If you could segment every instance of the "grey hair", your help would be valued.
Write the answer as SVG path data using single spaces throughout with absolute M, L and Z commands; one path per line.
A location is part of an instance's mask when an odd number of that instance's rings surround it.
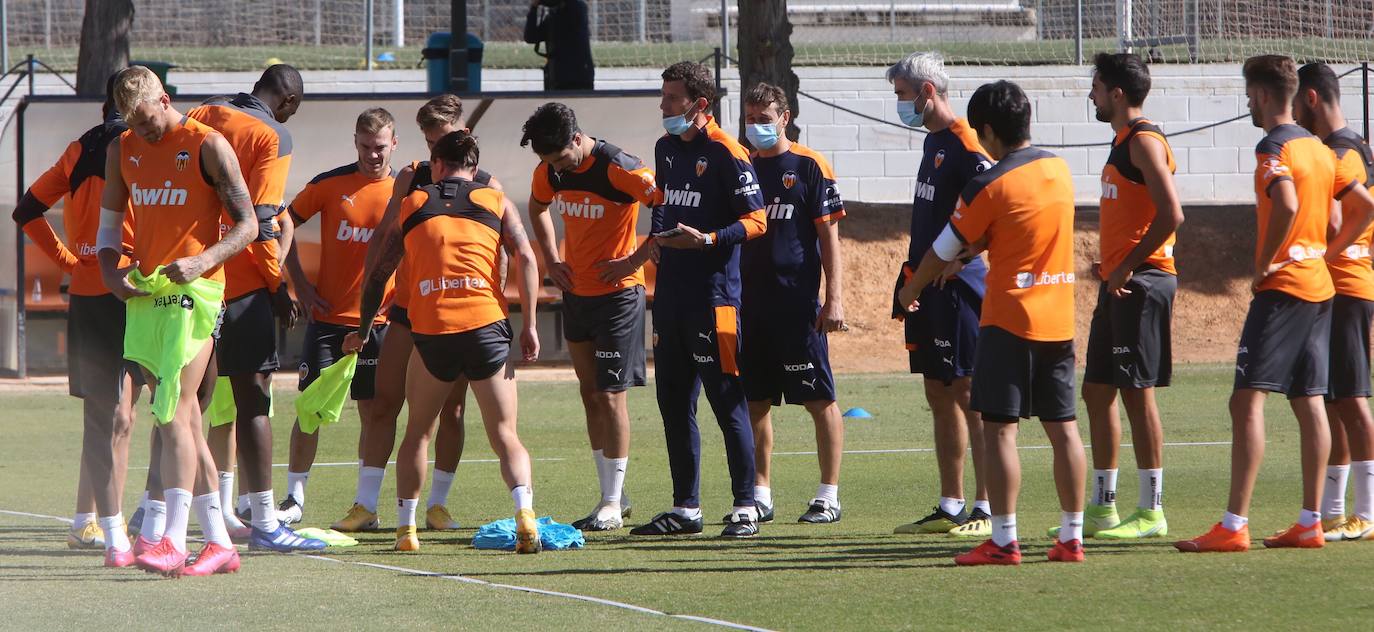
M 900 78 L 915 87 L 919 87 L 920 82 L 928 82 L 932 84 L 937 94 L 946 94 L 948 83 L 948 76 L 944 68 L 944 59 L 940 53 L 932 51 L 911 53 L 903 59 L 889 67 L 886 72 L 886 78 L 891 83 Z

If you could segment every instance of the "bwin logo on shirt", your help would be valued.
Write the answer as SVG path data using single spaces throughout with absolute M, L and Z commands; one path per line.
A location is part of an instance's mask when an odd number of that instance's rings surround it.
M 1101 199 L 1115 200 L 1118 199 L 1119 190 L 1117 185 L 1110 182 L 1104 179 L 1101 183 Z
M 419 282 L 418 287 L 421 296 L 427 296 L 436 291 L 442 291 L 452 289 L 484 289 L 488 287 L 487 282 L 483 279 L 476 277 L 463 276 L 456 278 L 424 279 Z
M 669 205 L 697 208 L 700 204 L 701 198 L 701 192 L 691 191 L 689 187 L 681 190 L 668 188 L 664 190 L 665 203 Z
M 131 203 L 138 206 L 183 206 L 186 202 L 188 194 L 186 189 L 180 188 L 171 188 L 172 181 L 164 181 L 162 188 L 141 188 L 137 183 L 133 183 L 130 190 Z
M 591 204 L 590 198 L 584 198 L 581 203 L 564 201 L 561 196 L 556 196 L 551 205 L 560 215 L 577 218 L 600 219 L 604 216 L 606 206 L 599 204 Z
M 348 242 L 368 243 L 371 237 L 375 233 L 375 229 L 358 226 L 350 226 L 346 220 L 341 220 L 336 235 L 336 240 Z
M 770 220 L 791 220 L 794 214 L 795 206 L 792 204 L 784 204 L 780 203 L 780 198 L 774 198 L 773 203 L 765 206 L 767 218 Z
M 936 192 L 936 188 L 934 185 L 927 183 L 918 181 L 916 184 L 916 197 L 933 202 L 935 201 Z

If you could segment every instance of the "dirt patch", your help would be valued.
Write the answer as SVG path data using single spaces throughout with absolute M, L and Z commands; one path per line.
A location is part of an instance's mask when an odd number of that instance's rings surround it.
M 1180 232 L 1175 250 L 1181 275 L 1173 323 L 1173 352 L 1176 363 L 1224 362 L 1232 360 L 1250 295 L 1248 286 L 1255 231 L 1253 208 L 1227 206 L 1186 208 L 1187 222 Z M 846 318 L 852 330 L 830 337 L 832 364 L 838 372 L 887 372 L 907 370 L 901 324 L 890 318 L 891 292 L 899 265 L 905 260 L 909 239 L 909 205 L 848 203 L 848 217 L 840 224 L 844 240 Z M 1077 258 L 1076 315 L 1078 348 L 1080 359 L 1086 345 L 1089 324 L 1098 289 L 1089 269 L 1098 252 L 1097 219 L 1096 209 L 1081 209 L 1075 221 L 1075 245 Z

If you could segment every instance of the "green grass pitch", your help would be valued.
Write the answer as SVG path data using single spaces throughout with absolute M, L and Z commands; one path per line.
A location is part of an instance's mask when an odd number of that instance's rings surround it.
M 1019 520 L 1026 563 L 1020 568 L 954 568 L 951 557 L 972 544 L 936 536 L 896 536 L 891 529 L 927 513 L 938 493 L 929 415 L 915 377 L 839 376 L 841 406 L 865 406 L 877 418 L 849 422 L 841 489 L 845 519 L 831 526 L 795 524 L 817 481 L 814 455 L 780 453 L 773 462 L 778 519 L 753 540 L 734 542 L 713 538 L 730 501 L 721 437 L 709 416 L 703 422 L 703 502 L 708 534 L 683 540 L 633 539 L 625 532 L 589 535 L 585 550 L 524 556 L 475 550 L 469 545 L 475 526 L 510 515 L 511 505 L 476 417 L 468 418 L 467 452 L 448 504 L 464 528 L 456 533 L 422 533 L 419 554 L 393 554 L 391 532 L 363 535 L 360 547 L 332 550 L 322 558 L 246 553 L 239 574 L 168 582 L 133 570 L 99 569 L 99 554 L 67 550 L 64 526 L 55 520 L 0 513 L 0 629 L 151 628 L 159 621 L 199 629 L 240 628 L 248 623 L 274 629 L 486 629 L 513 625 L 531 629 L 705 628 L 703 623 L 591 602 L 416 574 L 406 569 L 610 600 L 656 611 L 787 630 L 886 629 L 1280 629 L 1366 626 L 1374 617 L 1368 573 L 1374 568 L 1374 543 L 1341 543 L 1316 551 L 1252 551 L 1246 554 L 1183 555 L 1168 542 L 1199 534 L 1219 518 L 1226 497 L 1228 445 L 1177 445 L 1166 448 L 1166 506 L 1172 529 L 1168 539 L 1109 544 L 1089 541 L 1085 565 L 1045 564 L 1045 529 L 1058 523 L 1046 440 L 1037 423 L 1024 424 L 1020 439 L 1025 470 Z M 58 390 L 0 393 L 0 509 L 68 517 L 72 511 L 80 431 L 77 402 Z M 520 432 L 533 457 L 537 511 L 566 523 L 582 515 L 598 500 L 575 384 L 525 381 L 521 387 Z M 1181 367 L 1160 400 L 1170 444 L 1229 441 L 1226 402 L 1230 389 L 1230 367 Z M 1269 398 L 1268 453 L 1257 488 L 1252 525 L 1256 539 L 1294 521 L 1299 503 L 1297 432 L 1282 397 Z M 670 491 L 663 437 L 651 387 L 630 394 L 634 433 L 628 483 L 637 525 L 668 505 Z M 318 462 L 347 464 L 315 468 L 308 490 L 306 525 L 325 526 L 342 515 L 353 498 L 358 420 L 351 410 L 339 425 L 323 429 Z M 797 406 L 776 413 L 778 452 L 814 451 L 810 421 Z M 1136 501 L 1133 458 L 1124 448 L 1119 501 L 1125 511 Z M 147 405 L 143 405 L 133 444 L 132 465 L 147 465 Z M 394 470 L 389 469 L 381 500 L 383 527 L 394 527 Z M 285 463 L 290 418 L 276 419 L 275 463 Z M 132 469 L 124 505 L 132 510 L 145 471 Z M 278 411 L 289 411 L 294 393 L 279 389 Z M 278 493 L 285 485 L 285 467 L 275 468 Z

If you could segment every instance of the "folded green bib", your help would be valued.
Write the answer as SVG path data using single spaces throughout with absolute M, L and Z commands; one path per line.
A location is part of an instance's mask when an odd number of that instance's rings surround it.
M 321 371 L 317 379 L 308 386 L 295 401 L 297 419 L 302 432 L 313 435 L 321 425 L 334 423 L 338 421 L 342 413 L 343 406 L 349 397 L 351 384 L 357 366 L 357 353 L 351 353 Z
M 204 413 L 204 417 L 211 427 L 216 427 L 232 423 L 236 420 L 237 410 L 229 377 L 221 376 L 217 379 L 210 406 Z M 275 416 L 275 398 L 269 395 L 269 417 Z
M 130 283 L 150 295 L 130 298 L 126 303 L 126 329 L 124 341 L 124 355 L 126 359 L 139 363 L 151 374 L 156 382 L 152 406 L 153 415 L 159 423 L 168 423 L 172 420 L 181 391 L 181 370 L 192 361 L 211 337 L 222 308 L 224 283 L 202 278 L 183 285 L 174 283 L 162 273 L 163 266 L 158 266 L 151 275 L 145 276 L 135 269 L 128 276 Z

